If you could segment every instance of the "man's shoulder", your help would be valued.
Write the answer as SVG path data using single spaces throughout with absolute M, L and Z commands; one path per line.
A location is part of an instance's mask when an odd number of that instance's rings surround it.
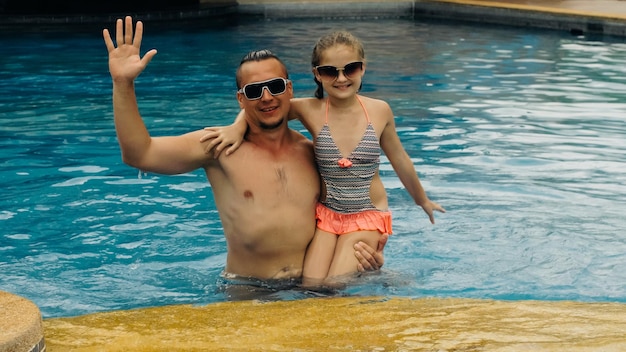
M 294 130 L 290 130 L 292 145 L 292 147 L 307 155 L 312 155 L 313 151 L 313 142 L 305 136 L 299 132 Z

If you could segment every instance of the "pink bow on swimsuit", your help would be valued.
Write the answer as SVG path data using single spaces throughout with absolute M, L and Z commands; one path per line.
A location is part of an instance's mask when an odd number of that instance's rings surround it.
M 352 166 L 352 162 L 348 159 L 346 158 L 342 158 L 338 160 L 338 165 L 342 168 L 348 168 Z

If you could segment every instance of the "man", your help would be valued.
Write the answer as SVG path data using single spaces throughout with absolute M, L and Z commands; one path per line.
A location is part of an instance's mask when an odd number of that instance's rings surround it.
M 166 174 L 186 173 L 199 168 L 204 169 L 214 192 L 215 201 L 223 226 L 228 249 L 225 272 L 228 277 L 270 280 L 296 279 L 301 277 L 305 251 L 313 236 L 315 225 L 314 211 L 320 186 L 313 155 L 312 143 L 300 134 L 288 128 L 287 117 L 293 92 L 285 65 L 269 51 L 253 52 L 243 59 L 237 71 L 238 99 L 241 108 L 245 108 L 249 130 L 237 153 L 228 156 L 205 152 L 206 143 L 199 142 L 206 131 L 199 130 L 178 136 L 151 137 L 139 113 L 133 82 L 157 53 L 154 48 L 140 58 L 140 48 L 144 25 L 138 21 L 134 32 L 132 17 L 127 17 L 116 21 L 116 48 L 107 29 L 102 32 L 109 55 L 109 68 L 113 83 L 113 105 L 115 125 L 124 163 L 145 171 Z M 361 243 L 355 246 L 360 270 L 377 270 L 383 262 L 382 253 L 386 238 L 381 241 L 377 251 Z

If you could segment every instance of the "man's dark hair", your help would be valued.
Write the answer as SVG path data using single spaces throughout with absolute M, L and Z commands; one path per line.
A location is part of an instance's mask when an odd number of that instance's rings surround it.
M 265 49 L 262 50 L 252 51 L 247 54 L 242 58 L 236 73 L 236 79 L 237 89 L 241 89 L 241 80 L 240 73 L 242 65 L 248 62 L 252 62 L 253 61 L 257 62 L 266 60 L 270 59 L 274 59 L 278 61 L 281 65 L 285 73 L 285 77 L 284 78 L 288 79 L 288 72 L 286 66 L 278 56 L 269 50 Z

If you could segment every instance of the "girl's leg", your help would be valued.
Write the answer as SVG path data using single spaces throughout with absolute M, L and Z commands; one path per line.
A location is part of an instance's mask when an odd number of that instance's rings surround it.
M 303 277 L 302 282 L 303 286 L 308 287 L 322 286 L 324 280 L 328 273 L 335 250 L 337 242 L 337 235 L 316 228 L 315 234 L 307 249 L 305 256 L 303 270 Z
M 339 276 L 357 272 L 358 261 L 354 254 L 354 246 L 357 242 L 362 241 L 366 243 L 373 248 L 377 248 L 378 242 L 381 235 L 379 231 L 373 230 L 375 231 L 359 231 L 345 234 L 338 236 L 333 258 L 327 276 L 330 279 Z

